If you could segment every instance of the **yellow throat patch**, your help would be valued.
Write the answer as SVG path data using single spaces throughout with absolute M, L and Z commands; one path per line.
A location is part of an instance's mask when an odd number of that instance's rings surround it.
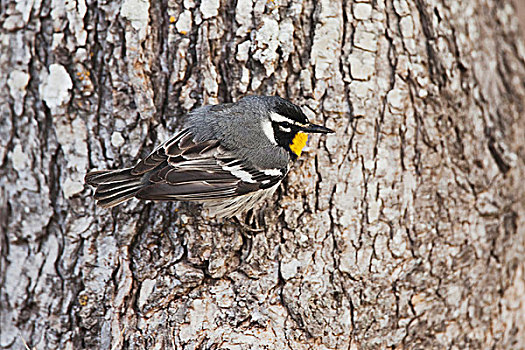
M 306 144 L 308 137 L 307 133 L 298 132 L 293 139 L 291 145 L 290 143 L 290 147 L 291 151 L 299 157 L 301 155 L 302 151 Z

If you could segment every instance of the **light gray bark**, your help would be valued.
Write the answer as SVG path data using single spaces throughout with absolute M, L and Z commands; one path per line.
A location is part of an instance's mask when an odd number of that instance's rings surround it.
M 0 349 L 156 348 L 286 349 L 455 348 L 525 349 L 525 124 L 524 109 L 525 53 L 511 1 L 392 0 L 388 1 L 187 0 L 183 1 L 36 1 L 1 2 L 0 109 Z M 128 167 L 177 130 L 187 111 L 201 104 L 234 101 L 247 94 L 279 94 L 304 107 L 311 120 L 337 130 L 337 134 L 311 138 L 308 148 L 274 198 L 280 205 L 268 202 L 263 214 L 234 221 L 202 218 L 199 206 L 177 203 L 146 203 L 133 200 L 110 211 L 97 208 L 82 178 L 89 169 Z

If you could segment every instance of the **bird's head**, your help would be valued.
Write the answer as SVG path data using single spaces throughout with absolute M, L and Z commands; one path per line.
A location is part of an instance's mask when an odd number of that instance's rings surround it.
M 266 135 L 271 141 L 286 149 L 291 155 L 295 159 L 300 156 L 302 151 L 306 144 L 309 133 L 333 133 L 334 131 L 323 126 L 310 123 L 307 117 L 298 106 L 286 100 L 276 96 L 268 97 L 268 106 L 269 112 L 267 115 L 267 119 L 263 120 L 263 128 Z

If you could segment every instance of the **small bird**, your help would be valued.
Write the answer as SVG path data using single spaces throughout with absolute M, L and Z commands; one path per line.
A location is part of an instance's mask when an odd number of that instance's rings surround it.
M 298 106 L 278 96 L 247 96 L 235 103 L 202 106 L 189 113 L 182 131 L 164 142 L 134 167 L 118 170 L 91 171 L 85 176 L 85 183 L 96 187 L 94 197 L 100 207 L 110 208 L 130 199 L 193 201 L 202 203 L 209 208 L 210 214 L 219 217 L 231 217 L 250 209 L 259 201 L 271 197 L 289 170 L 294 161 L 300 156 L 307 140 L 307 133 L 333 133 L 334 131 L 323 126 L 312 124 Z

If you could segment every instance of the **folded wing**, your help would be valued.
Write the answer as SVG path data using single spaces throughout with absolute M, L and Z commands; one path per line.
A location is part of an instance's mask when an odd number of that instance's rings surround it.
M 131 174 L 149 176 L 149 182 L 136 193 L 136 198 L 154 200 L 181 200 L 204 201 L 217 200 L 234 197 L 262 189 L 270 188 L 279 182 L 285 174 L 286 169 L 258 169 L 243 159 L 238 158 L 235 154 L 226 149 L 215 140 L 200 142 L 194 142 L 193 136 L 189 130 L 184 130 L 161 145 L 131 170 Z

